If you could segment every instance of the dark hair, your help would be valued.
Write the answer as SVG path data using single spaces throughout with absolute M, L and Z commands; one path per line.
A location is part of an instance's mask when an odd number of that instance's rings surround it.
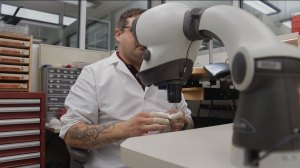
M 146 11 L 145 9 L 137 8 L 133 8 L 128 10 L 127 10 L 120 15 L 118 22 L 118 28 L 122 31 L 123 31 L 127 24 L 127 18 L 138 16 L 142 14 L 142 13 Z

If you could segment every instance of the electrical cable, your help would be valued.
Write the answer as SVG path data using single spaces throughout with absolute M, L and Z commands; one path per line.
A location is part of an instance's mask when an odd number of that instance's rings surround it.
M 210 118 L 214 118 L 213 111 L 211 110 L 215 107 L 214 106 L 213 100 L 210 100 L 210 104 L 209 115 Z
M 187 62 L 189 51 L 189 50 L 191 46 L 194 41 L 191 41 L 188 47 L 186 54 L 186 59 L 185 68 L 187 66 Z
M 228 111 L 229 109 L 232 113 L 232 118 L 234 119 L 236 111 L 235 102 L 235 100 L 234 99 L 230 100 L 232 101 L 232 105 L 230 102 L 229 104 L 229 108 Z
M 236 102 L 236 100 L 234 99 L 232 99 L 233 106 L 232 110 L 233 110 L 234 117 L 237 109 Z M 235 86 L 233 84 L 233 90 L 235 90 Z
M 215 118 L 219 119 L 220 117 L 220 112 L 221 110 L 219 106 L 216 106 L 216 107 L 215 111 L 216 109 L 215 113 Z
M 199 106 L 197 112 L 197 119 L 196 122 L 197 120 L 197 125 L 200 126 L 200 117 L 201 105 L 201 101 L 200 99 Z
M 232 99 L 232 109 L 234 113 L 236 112 L 236 108 L 235 101 L 236 100 Z

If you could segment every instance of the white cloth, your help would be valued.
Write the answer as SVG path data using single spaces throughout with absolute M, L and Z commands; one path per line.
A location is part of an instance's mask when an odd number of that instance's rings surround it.
M 65 105 L 68 110 L 66 114 L 61 117 L 62 126 L 60 132 L 60 137 L 63 139 L 67 131 L 71 126 L 79 122 L 83 122 L 87 124 L 110 124 L 116 122 L 127 120 L 136 114 L 143 111 L 148 112 L 154 111 L 159 112 L 163 112 L 172 109 L 178 108 L 184 111 L 186 116 L 191 116 L 191 111 L 187 108 L 187 104 L 183 98 L 180 103 L 172 104 L 167 101 L 167 94 L 166 90 L 160 90 L 155 86 L 146 87 L 145 92 L 123 62 L 118 57 L 115 52 L 109 57 L 90 65 L 84 67 L 76 82 L 72 87 L 65 101 Z M 85 166 L 87 168 L 99 168 L 124 167 L 120 158 L 120 142 L 109 144 L 90 152 L 89 160 Z

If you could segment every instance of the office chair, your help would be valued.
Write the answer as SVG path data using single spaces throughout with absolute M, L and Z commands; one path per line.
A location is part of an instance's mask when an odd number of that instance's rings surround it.
M 84 168 L 84 165 L 87 161 L 89 157 L 89 153 L 88 150 L 81 149 L 77 148 L 74 148 L 67 146 L 67 149 L 70 155 L 70 167 L 73 168 Z

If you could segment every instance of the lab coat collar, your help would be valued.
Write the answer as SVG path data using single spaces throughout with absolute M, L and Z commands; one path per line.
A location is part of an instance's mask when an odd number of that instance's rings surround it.
M 128 68 L 122 60 L 118 57 L 117 52 L 114 52 L 108 59 L 107 63 L 109 64 L 107 65 L 115 64 L 116 67 L 123 72 L 131 76 L 135 79 L 132 75 L 132 74 Z
M 120 58 L 119 59 L 116 52 L 114 52 L 109 58 L 107 62 L 109 64 L 107 65 L 115 64 L 116 68 L 130 76 L 132 76 L 134 78 L 129 70 Z
M 118 57 L 116 53 L 116 51 L 108 58 L 107 62 L 109 65 L 112 64 L 118 63 L 122 61 L 118 58 Z
M 115 64 L 116 68 L 122 72 L 124 73 L 122 74 L 120 74 L 121 82 L 122 80 L 123 84 L 128 85 L 128 78 L 131 78 L 130 81 L 134 81 L 135 85 L 132 89 L 136 89 L 137 87 L 143 94 L 144 92 L 144 91 L 138 82 L 134 77 L 130 71 L 126 66 L 124 62 L 118 58 L 116 51 L 108 58 L 107 62 L 109 65 L 114 64 Z M 146 88 L 147 90 L 147 87 Z

